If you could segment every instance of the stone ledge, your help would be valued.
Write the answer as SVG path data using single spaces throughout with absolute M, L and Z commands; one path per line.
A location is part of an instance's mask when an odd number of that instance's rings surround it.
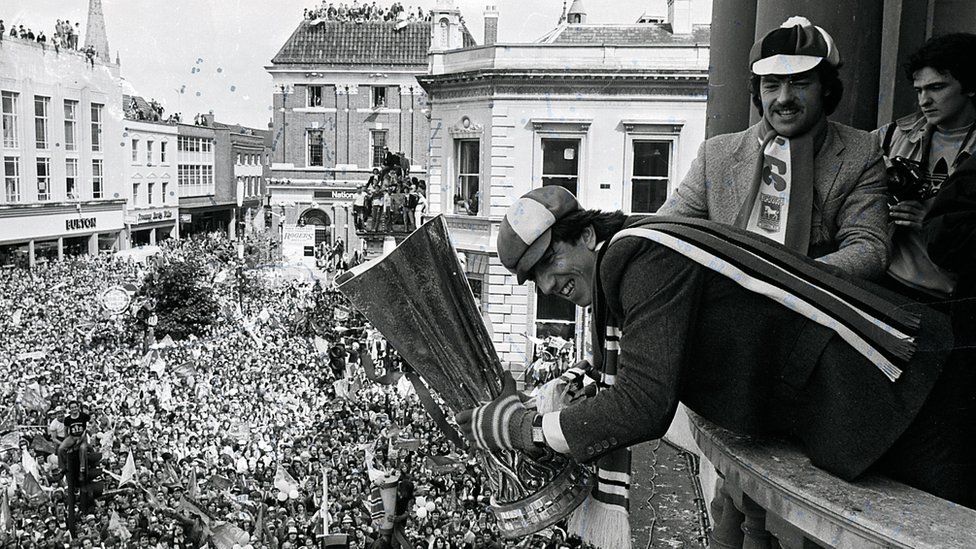
M 794 446 L 779 440 L 754 438 L 721 428 L 689 411 L 691 427 L 696 441 L 704 454 L 725 478 L 726 489 L 737 507 L 759 504 L 765 515 L 765 528 L 775 536 L 783 547 L 808 547 L 810 542 L 823 547 L 888 548 L 893 547 L 915 548 L 976 547 L 976 512 L 883 477 L 867 476 L 854 483 L 846 482 L 812 465 L 807 457 Z

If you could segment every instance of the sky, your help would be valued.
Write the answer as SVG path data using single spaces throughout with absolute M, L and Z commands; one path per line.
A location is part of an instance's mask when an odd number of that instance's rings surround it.
M 195 114 L 213 110 L 218 121 L 264 128 L 270 119 L 272 92 L 270 75 L 264 69 L 301 21 L 304 8 L 319 6 L 316 0 L 102 0 L 111 58 L 119 54 L 126 93 L 134 91 L 148 99 L 154 98 L 163 104 L 168 112 L 181 112 L 185 121 Z M 494 0 L 500 13 L 498 42 L 509 43 L 534 41 L 555 26 L 564 6 L 562 0 Z M 84 34 L 89 0 L 0 0 L 0 17 L 8 28 L 14 23 L 52 35 L 57 18 L 80 23 Z M 588 23 L 632 23 L 644 12 L 661 16 L 667 13 L 666 0 L 584 0 Z M 462 15 L 476 41 L 482 42 L 485 0 L 458 0 Z M 404 7 L 433 8 L 438 0 L 401 0 Z M 394 0 L 376 0 L 377 5 L 390 5 Z

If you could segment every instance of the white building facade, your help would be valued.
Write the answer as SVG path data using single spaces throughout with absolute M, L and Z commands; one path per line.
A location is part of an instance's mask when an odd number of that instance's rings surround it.
M 445 214 L 455 245 L 464 256 L 468 278 L 491 322 L 495 348 L 508 368 L 519 373 L 536 357 L 532 339 L 553 336 L 576 341 L 576 356 L 585 355 L 586 313 L 557 297 L 538 295 L 533 284 L 520 286 L 496 258 L 496 238 L 500 221 L 513 201 L 536 186 L 561 185 L 575 193 L 583 207 L 637 213 L 654 213 L 686 173 L 705 134 L 706 81 L 709 58 L 707 26 L 688 26 L 687 33 L 679 36 L 661 24 L 607 25 L 562 24 L 539 43 L 481 46 L 431 55 L 432 75 L 419 78 L 428 94 L 431 113 L 431 144 L 428 195 L 431 214 Z
M 126 199 L 124 240 L 122 244 L 123 248 L 152 245 L 169 238 L 178 238 L 179 216 L 179 195 L 177 169 L 178 130 L 176 125 L 150 121 L 125 119 L 122 136 L 126 169 L 123 191 Z
M 80 52 L 63 50 L 58 54 L 33 42 L 6 39 L 0 51 L 0 94 L 2 98 L 2 137 L 0 151 L 3 191 L 0 195 L 0 265 L 19 264 L 29 265 L 70 255 L 89 254 L 118 249 L 123 225 L 125 198 L 122 186 L 123 150 L 118 139 L 122 132 L 121 84 L 118 65 L 97 59 L 91 67 Z

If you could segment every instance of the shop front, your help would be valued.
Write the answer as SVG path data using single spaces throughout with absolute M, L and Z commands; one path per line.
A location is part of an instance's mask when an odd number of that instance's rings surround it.
M 235 218 L 235 206 L 223 206 L 218 208 L 181 208 L 179 234 L 187 236 L 217 232 L 230 236 L 237 230 L 234 226 Z
M 128 247 L 134 247 L 154 245 L 170 238 L 178 238 L 179 209 L 175 207 L 165 208 L 142 209 L 131 211 L 126 216 L 126 231 L 128 243 Z
M 0 266 L 33 266 L 39 263 L 80 255 L 91 255 L 118 250 L 120 234 L 124 228 L 122 207 L 124 202 L 120 200 L 88 204 L 58 205 L 47 207 L 13 207 L 0 209 Z

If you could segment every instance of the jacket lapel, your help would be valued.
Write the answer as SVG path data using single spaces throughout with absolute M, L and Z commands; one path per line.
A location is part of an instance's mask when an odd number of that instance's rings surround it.
M 822 149 L 815 157 L 814 170 L 814 187 L 815 192 L 814 201 L 814 208 L 821 209 L 828 200 L 835 184 L 837 176 L 841 170 L 845 161 L 842 153 L 846 149 L 846 145 L 841 136 L 832 123 L 828 123 L 828 133 Z
M 759 131 L 760 123 L 751 127 L 749 131 L 744 132 L 739 142 L 732 153 L 732 159 L 726 170 L 724 182 L 728 182 L 730 191 L 728 195 L 729 203 L 727 204 L 730 220 L 734 222 L 748 191 L 748 186 L 740 189 L 740 183 L 744 178 L 746 182 L 751 180 L 760 150 Z

